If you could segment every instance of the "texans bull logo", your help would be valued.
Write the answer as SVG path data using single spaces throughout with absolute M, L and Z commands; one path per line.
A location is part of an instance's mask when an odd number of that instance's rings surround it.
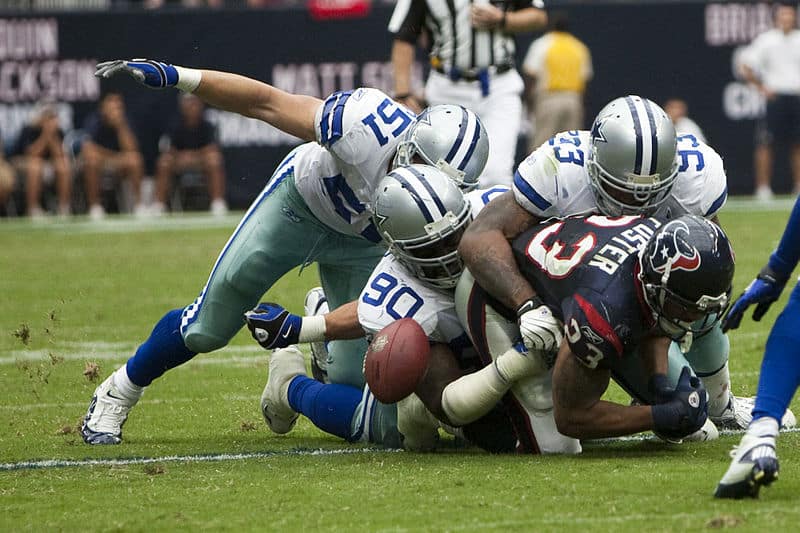
M 689 229 L 685 222 L 679 221 L 672 221 L 667 224 L 662 232 L 657 236 L 653 254 L 649 257 L 650 265 L 656 272 L 664 273 L 668 266 L 671 271 L 676 270 L 694 271 L 698 269 L 701 263 L 701 258 L 698 250 L 688 243 Z

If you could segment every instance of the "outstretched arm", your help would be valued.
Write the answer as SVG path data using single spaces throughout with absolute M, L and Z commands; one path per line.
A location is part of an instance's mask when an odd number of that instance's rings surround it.
M 554 368 L 553 383 L 554 416 L 559 431 L 564 435 L 581 439 L 622 436 L 653 429 L 653 421 L 650 406 L 627 406 L 600 400 L 610 381 L 610 371 L 606 369 L 592 369 L 581 363 L 573 354 L 568 343 L 563 342 Z
M 798 198 L 791 213 L 784 232 L 777 248 L 771 256 L 769 262 L 769 266 L 783 275 L 788 278 L 800 259 L 800 198 Z
M 696 377 L 692 376 L 688 367 L 684 367 L 675 390 L 665 391 L 662 403 L 650 406 L 629 406 L 601 400 L 610 380 L 610 370 L 601 367 L 591 368 L 585 365 L 574 355 L 568 342 L 563 342 L 553 371 L 553 392 L 554 416 L 558 430 L 564 435 L 580 439 L 623 436 L 648 430 L 652 430 L 667 438 L 681 439 L 702 427 L 707 417 L 707 404 L 706 393 L 701 381 Z
M 737 328 L 746 310 L 752 305 L 756 305 L 753 315 L 753 320 L 758 321 L 762 318 L 769 308 L 779 297 L 792 272 L 800 259 L 800 197 L 795 204 L 786 227 L 776 250 L 771 254 L 768 262 L 754 280 L 748 286 L 740 297 L 735 301 L 723 321 L 723 331 Z
M 193 92 L 207 103 L 218 108 L 263 121 L 285 132 L 307 141 L 315 140 L 314 117 L 322 101 L 314 97 L 289 93 L 262 82 L 236 74 L 210 70 L 197 70 L 144 59 L 118 60 L 98 63 L 95 76 L 108 78 L 121 74 L 129 75 L 141 84 L 151 88 L 175 87 L 186 92 Z
M 262 302 L 254 309 L 244 314 L 245 321 L 254 339 L 266 349 L 283 348 L 293 344 L 331 340 L 344 340 L 362 338 L 365 333 L 359 322 L 357 313 L 358 301 L 353 300 L 326 314 L 303 317 L 289 313 L 285 308 L 276 303 Z
M 324 315 L 325 321 L 325 340 L 340 340 L 355 339 L 364 337 L 365 333 L 358 319 L 358 301 L 354 300 Z
M 316 111 L 323 102 L 319 99 L 314 97 L 289 93 L 265 83 L 236 74 L 202 69 L 201 81 L 194 93 L 208 104 L 221 109 L 263 121 L 285 132 L 307 141 L 315 140 L 314 120 Z

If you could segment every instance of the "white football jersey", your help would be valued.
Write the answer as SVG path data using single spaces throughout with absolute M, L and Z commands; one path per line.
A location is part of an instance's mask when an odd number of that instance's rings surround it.
M 422 327 L 432 342 L 450 343 L 466 334 L 456 314 L 454 300 L 454 291 L 433 288 L 424 284 L 407 268 L 396 259 L 391 253 L 387 253 L 376 267 L 359 298 L 358 307 L 359 322 L 368 333 L 374 334 L 398 319 L 408 317 L 414 318 Z M 506 186 L 496 186 L 488 189 L 471 191 L 464 196 L 471 204 L 473 218 L 493 198 L 509 190 Z
M 569 131 L 557 134 L 527 157 L 519 166 L 515 175 L 513 188 L 517 202 L 535 216 L 543 218 L 568 216 L 598 211 L 596 201 L 591 189 L 586 163 L 588 156 L 590 131 Z M 727 198 L 727 181 L 722 159 L 715 150 L 692 135 L 678 133 L 677 152 L 679 170 L 670 195 L 689 213 L 709 218 L 720 210 Z
M 317 143 L 308 143 L 296 151 L 294 163 L 295 186 L 310 209 L 321 222 L 341 233 L 360 235 L 374 242 L 380 242 L 380 237 L 370 220 L 370 203 L 378 182 L 386 175 L 403 134 L 414 122 L 416 115 L 377 89 L 360 88 L 353 91 L 335 93 L 327 98 L 317 111 L 315 121 Z
M 367 333 L 376 333 L 396 320 L 409 317 L 419 323 L 431 341 L 447 343 L 465 334 L 456 314 L 452 292 L 433 288 L 422 283 L 403 265 L 392 255 L 387 253 L 376 267 L 361 294 L 358 304 L 358 313 L 359 321 Z

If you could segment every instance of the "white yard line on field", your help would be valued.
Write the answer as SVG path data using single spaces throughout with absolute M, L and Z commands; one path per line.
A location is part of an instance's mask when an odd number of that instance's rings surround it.
M 602 443 L 625 442 L 638 442 L 651 440 L 654 441 L 660 441 L 660 438 L 651 433 L 639 433 L 641 434 L 603 439 L 595 439 L 586 442 L 591 443 Z M 719 429 L 719 434 L 723 436 L 741 435 L 744 434 L 744 430 Z M 800 432 L 800 427 L 795 427 L 793 428 L 781 429 L 779 433 L 793 433 Z
M 75 460 L 61 459 L 48 459 L 7 463 L 0 463 L 0 472 L 7 471 L 73 467 L 115 466 L 134 465 L 168 462 L 214 462 L 304 456 L 328 456 L 369 453 L 392 453 L 402 451 L 397 449 L 375 448 L 342 448 L 338 449 L 298 449 L 282 451 L 229 454 L 206 454 L 179 456 L 175 455 L 155 457 L 143 457 Z M 651 440 L 658 438 L 650 434 L 641 434 L 627 437 L 599 440 L 593 442 L 618 442 Z M 731 435 L 744 433 L 740 431 L 724 431 L 719 432 L 724 435 Z M 800 427 L 781 431 L 783 433 L 792 433 L 800 431 Z
M 55 459 L 32 461 L 23 461 L 12 463 L 0 463 L 0 471 L 26 470 L 52 468 L 94 466 L 116 466 L 135 465 L 168 462 L 214 462 L 303 456 L 328 456 L 371 453 L 390 453 L 402 451 L 395 449 L 373 448 L 344 448 L 340 449 L 298 449 L 282 451 L 229 454 L 206 454 L 196 455 L 129 458 L 69 460 Z

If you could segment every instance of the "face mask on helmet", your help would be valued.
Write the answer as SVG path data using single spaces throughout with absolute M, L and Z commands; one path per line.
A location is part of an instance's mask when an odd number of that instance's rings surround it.
M 471 208 L 454 182 L 441 171 L 431 166 L 415 164 L 394 170 L 380 182 L 374 201 L 373 220 L 380 233 L 389 246 L 389 251 L 419 279 L 427 284 L 440 289 L 451 289 L 455 286 L 463 269 L 463 264 L 457 250 L 462 235 L 471 219 Z
M 592 126 L 587 166 L 590 185 L 598 207 L 603 214 L 610 216 L 650 213 L 666 200 L 670 193 L 678 171 L 678 163 L 675 157 L 677 139 L 673 124 L 664 111 L 652 101 L 636 96 L 628 96 L 613 100 L 600 111 Z
M 674 340 L 678 340 L 690 333 L 690 338 L 702 335 L 715 326 L 729 305 L 734 269 L 734 256 L 727 237 L 717 225 L 700 217 L 685 215 L 668 223 L 657 230 L 639 256 L 640 276 L 645 300 L 651 310 L 659 328 Z
M 436 167 L 447 175 L 464 191 L 472 190 L 477 187 L 479 177 L 485 166 L 489 151 L 488 135 L 480 120 L 475 113 L 460 106 L 447 104 L 434 106 L 426 109 L 418 116 L 416 121 L 407 131 L 398 147 L 393 164 L 394 168 L 407 166 L 415 163 L 426 164 Z

